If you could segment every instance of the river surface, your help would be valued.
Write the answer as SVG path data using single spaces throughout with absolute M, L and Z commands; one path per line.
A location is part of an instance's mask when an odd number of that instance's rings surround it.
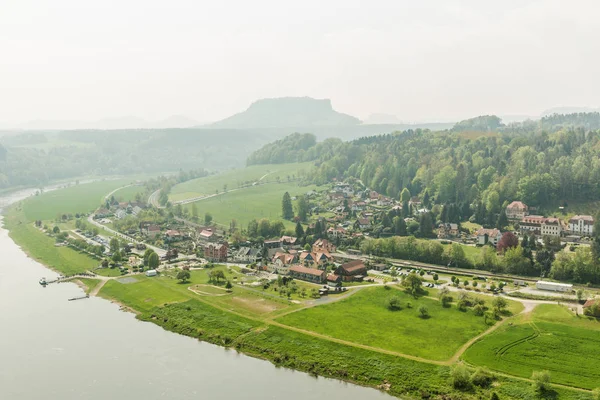
M 304 373 L 275 367 L 271 363 L 245 356 L 233 351 L 168 332 L 155 325 L 136 320 L 132 314 L 120 311 L 118 306 L 100 298 L 94 298 L 67 302 L 68 298 L 83 295 L 82 290 L 72 283 L 53 284 L 44 289 L 37 283 L 41 277 L 52 278 L 57 275 L 26 256 L 9 237 L 6 230 L 0 228 L 0 400 L 136 399 L 249 399 L 322 400 L 341 399 L 350 400 L 393 399 L 378 391 L 326 378 L 314 378 Z M 33 193 L 33 190 L 0 197 L 0 209 L 10 203 Z

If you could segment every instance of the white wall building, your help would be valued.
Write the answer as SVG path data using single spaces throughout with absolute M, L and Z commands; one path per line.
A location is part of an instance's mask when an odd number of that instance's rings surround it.
M 560 237 L 562 232 L 562 224 L 558 218 L 548 218 L 541 224 L 541 236 L 547 236 Z
M 538 290 L 543 290 L 559 292 L 571 292 L 573 288 L 573 285 L 554 282 L 543 281 L 539 281 L 535 283 Z
M 591 236 L 593 233 L 594 217 L 587 215 L 577 215 L 569 219 L 569 223 L 568 228 L 571 234 L 579 235 L 584 236 Z

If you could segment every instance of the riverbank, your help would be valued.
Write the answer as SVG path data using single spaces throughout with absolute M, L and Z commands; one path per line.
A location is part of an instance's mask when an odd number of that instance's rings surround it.
M 467 399 L 488 398 L 494 390 L 503 399 L 531 398 L 531 381 L 498 375 L 492 389 L 473 387 L 468 391 L 457 391 L 451 384 L 451 365 L 428 360 L 418 361 L 388 351 L 378 350 L 338 340 L 281 324 L 274 320 L 279 309 L 276 300 L 268 300 L 237 286 L 233 290 L 241 295 L 222 298 L 202 298 L 186 288 L 195 283 L 207 283 L 202 271 L 193 271 L 191 282 L 187 285 L 179 284 L 172 278 L 148 279 L 142 276 L 137 278 L 137 283 L 127 284 L 111 281 L 99 291 L 100 296 L 114 301 L 136 312 L 138 319 L 158 325 L 166 330 L 232 349 L 248 355 L 270 361 L 274 365 L 381 389 L 392 395 L 407 398 L 447 397 Z M 52 239 L 33 227 L 17 205 L 7 211 L 7 226 L 14 241 L 36 259 L 63 273 L 67 270 L 80 268 L 80 259 L 74 255 L 87 257 L 70 248 L 56 248 Z M 562 399 L 591 399 L 587 393 L 556 386 L 554 393 Z M 273 301 L 272 311 L 250 308 L 247 301 L 256 295 L 261 305 Z M 288 303 L 282 298 L 281 304 Z M 364 320 L 368 324 L 368 314 Z

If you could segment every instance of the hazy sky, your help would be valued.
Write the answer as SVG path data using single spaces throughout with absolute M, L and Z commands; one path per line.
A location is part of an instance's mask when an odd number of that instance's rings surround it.
M 127 115 L 156 120 L 180 113 L 201 121 L 216 120 L 246 108 L 254 100 L 267 97 L 302 96 L 331 99 L 336 110 L 363 117 L 373 113 L 391 113 L 404 120 L 453 119 L 482 114 L 536 114 L 549 107 L 566 105 L 599 107 L 600 103 L 600 1 L 509 0 L 495 1 L 402 1 L 304 0 L 300 2 L 255 0 L 251 1 L 149 0 L 0 0 L 0 122 L 13 123 L 37 119 L 91 120 Z

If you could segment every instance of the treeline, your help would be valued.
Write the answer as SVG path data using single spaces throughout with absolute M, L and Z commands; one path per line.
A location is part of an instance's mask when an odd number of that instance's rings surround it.
M 323 142 L 317 143 L 316 138 L 313 134 L 305 134 L 295 133 L 285 138 L 269 144 L 254 152 L 247 158 L 247 165 L 264 164 L 274 164 L 311 161 L 323 158 L 331 157 L 335 155 L 335 151 L 343 142 L 339 139 L 327 139 Z
M 150 130 L 113 130 L 107 131 L 77 130 L 54 133 L 25 133 L 21 135 L 3 136 L 0 140 L 0 189 L 17 186 L 42 186 L 54 181 L 90 175 L 125 175 L 155 173 L 170 171 L 197 169 L 199 166 L 216 170 L 237 165 L 248 156 L 249 150 L 261 146 L 269 140 L 266 135 L 256 132 L 249 134 L 245 131 L 198 129 L 154 129 Z

